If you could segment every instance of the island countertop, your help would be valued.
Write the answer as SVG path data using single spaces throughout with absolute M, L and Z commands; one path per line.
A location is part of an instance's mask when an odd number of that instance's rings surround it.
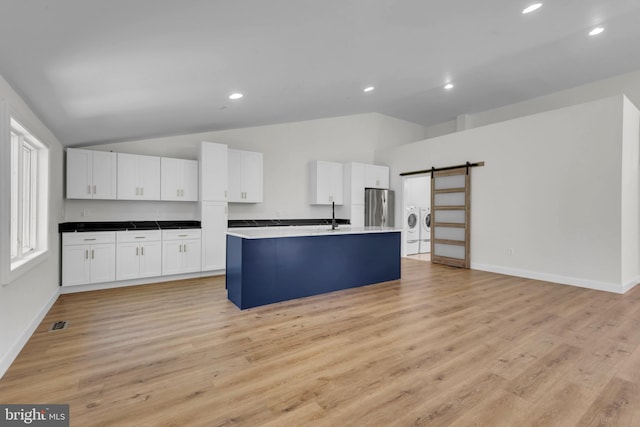
M 297 237 L 324 236 L 338 235 L 361 234 L 382 233 L 401 232 L 401 229 L 393 227 L 382 227 L 376 226 L 358 227 L 344 226 L 344 225 L 333 231 L 329 226 L 300 227 L 296 226 L 282 227 L 248 228 L 231 228 L 227 230 L 227 235 L 248 239 L 259 239 L 276 238 Z

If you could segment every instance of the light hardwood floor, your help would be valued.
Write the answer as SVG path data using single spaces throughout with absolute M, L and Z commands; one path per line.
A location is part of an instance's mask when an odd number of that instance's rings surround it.
M 72 426 L 230 426 L 403 426 L 422 425 L 445 426 L 640 426 L 640 287 L 620 295 L 402 259 L 402 280 L 241 311 L 227 301 L 223 278 L 199 279 L 61 296 L 0 383 L 0 403 L 70 403 Z M 69 328 L 47 333 L 51 322 L 68 319 Z

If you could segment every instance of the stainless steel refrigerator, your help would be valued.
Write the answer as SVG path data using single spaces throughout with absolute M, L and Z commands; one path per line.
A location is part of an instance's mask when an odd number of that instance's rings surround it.
M 365 226 L 373 226 L 394 227 L 394 193 L 392 190 L 388 190 L 369 188 L 365 188 Z

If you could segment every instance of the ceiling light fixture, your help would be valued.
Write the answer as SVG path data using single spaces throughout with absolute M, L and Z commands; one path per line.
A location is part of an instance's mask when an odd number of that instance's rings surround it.
M 444 89 L 449 90 L 453 88 L 455 86 L 451 83 L 447 83 L 444 87 Z
M 522 14 L 527 14 L 532 12 L 538 9 L 542 6 L 542 3 L 534 3 L 527 7 L 522 11 Z
M 234 100 L 235 100 L 239 99 L 243 97 L 243 94 L 241 93 L 232 93 L 229 97 L 229 99 Z
M 594 36 L 600 34 L 604 31 L 604 28 L 602 27 L 597 27 L 593 29 L 589 32 L 590 37 L 591 36 Z
M 374 90 L 376 88 L 373 86 L 369 86 L 367 87 L 362 91 L 366 92 L 370 92 Z

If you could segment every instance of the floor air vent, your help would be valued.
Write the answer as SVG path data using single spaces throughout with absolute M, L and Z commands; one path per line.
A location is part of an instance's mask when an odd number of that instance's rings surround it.
M 64 329 L 67 327 L 67 321 L 58 321 L 54 323 L 53 323 L 49 331 L 52 331 Z

